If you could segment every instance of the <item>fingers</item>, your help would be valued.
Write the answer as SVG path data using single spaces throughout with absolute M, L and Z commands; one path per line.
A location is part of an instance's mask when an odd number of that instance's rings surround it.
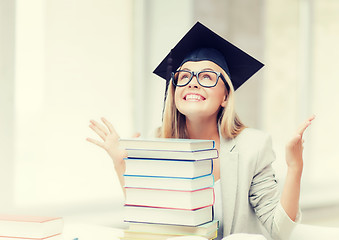
M 296 134 L 290 141 L 288 145 L 289 146 L 295 146 L 299 143 L 302 138 L 303 137 L 299 134 Z
M 313 115 L 307 119 L 299 128 L 297 132 L 299 134 L 302 136 L 303 136 L 304 131 L 310 126 L 312 122 L 315 118 L 315 115 Z
M 102 148 L 104 148 L 104 146 L 103 142 L 101 142 L 91 138 L 86 138 L 87 141 L 92 143 Z
M 104 126 L 104 125 L 100 123 L 95 121 L 96 120 L 91 120 L 90 122 L 94 125 L 101 131 L 106 135 L 110 132 L 106 130 L 108 129 Z
M 101 119 L 108 129 L 110 133 L 112 133 L 116 135 L 118 135 L 113 126 L 111 122 L 109 122 L 106 118 L 102 117 Z
M 304 132 L 311 123 L 312 122 L 305 121 L 307 122 L 305 122 L 302 124 L 297 132 L 299 134 L 302 136 Z
M 101 139 L 105 140 L 106 138 L 107 132 L 106 132 L 104 128 L 103 130 L 102 126 L 100 127 L 98 123 L 96 121 L 92 120 L 90 121 L 91 123 L 89 126 L 91 129 L 99 135 Z

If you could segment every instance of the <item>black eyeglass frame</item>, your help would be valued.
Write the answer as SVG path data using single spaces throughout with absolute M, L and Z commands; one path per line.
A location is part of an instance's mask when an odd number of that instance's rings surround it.
M 224 83 L 228 91 L 229 91 L 229 86 L 227 83 L 225 78 L 222 73 L 214 71 L 208 70 L 199 71 L 197 72 L 185 70 L 178 70 L 174 72 L 172 72 L 172 82 L 175 87 L 183 87 L 189 84 L 193 78 L 195 76 L 200 86 L 207 88 L 211 88 L 216 86 L 218 82 L 219 78 L 220 77 Z M 214 85 L 210 86 L 205 86 L 200 83 L 199 80 L 198 76 L 200 73 L 204 73 L 205 72 L 215 73 L 217 75 L 217 79 Z M 180 73 L 178 72 L 186 72 L 191 74 L 191 76 L 187 83 L 183 85 L 177 85 L 175 82 L 175 77 L 176 73 Z

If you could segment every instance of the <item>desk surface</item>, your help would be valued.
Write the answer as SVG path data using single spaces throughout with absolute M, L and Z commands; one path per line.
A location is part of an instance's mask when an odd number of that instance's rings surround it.
M 74 240 L 76 237 L 79 240 L 97 240 L 95 239 L 104 240 L 119 240 L 124 234 L 123 229 L 112 228 L 98 225 L 79 223 L 69 223 L 65 222 L 64 229 L 61 240 Z M 339 239 L 339 228 L 333 228 L 300 224 L 298 224 L 295 229 L 292 233 L 291 239 L 296 239 L 300 240 L 309 239 Z M 192 238 L 182 238 L 182 240 L 187 239 L 194 239 Z M 237 239 L 244 239 L 242 238 L 234 238 Z
M 62 240 L 72 240 L 76 238 L 80 240 L 92 240 L 96 239 L 105 240 L 119 240 L 123 235 L 123 230 L 119 229 L 102 226 L 88 224 L 78 223 L 65 223 L 62 236 Z

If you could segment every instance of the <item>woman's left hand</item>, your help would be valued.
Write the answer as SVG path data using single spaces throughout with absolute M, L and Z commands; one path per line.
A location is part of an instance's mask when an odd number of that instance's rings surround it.
M 289 169 L 292 169 L 302 171 L 303 167 L 303 141 L 304 143 L 303 136 L 304 132 L 310 125 L 313 120 L 314 120 L 315 116 L 313 114 L 313 116 L 307 119 L 299 128 L 295 136 L 287 143 L 286 148 L 286 161 Z

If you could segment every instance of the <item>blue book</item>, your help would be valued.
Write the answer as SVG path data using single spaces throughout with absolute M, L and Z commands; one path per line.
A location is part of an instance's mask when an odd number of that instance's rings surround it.
M 205 176 L 213 172 L 213 160 L 210 159 L 197 161 L 185 160 L 175 160 L 153 159 L 131 158 L 125 158 L 126 168 L 125 172 L 125 176 L 132 176 L 130 175 L 139 176 L 166 177 L 179 178 L 194 178 L 198 177 Z
M 191 178 L 171 177 L 160 177 L 144 176 L 124 175 L 125 183 L 125 187 L 136 188 L 161 189 L 178 190 L 188 191 L 192 191 L 205 188 L 212 187 L 214 186 L 214 177 L 211 173 L 209 175 Z
M 140 158 L 157 159 L 178 160 L 199 160 L 214 159 L 218 158 L 218 154 L 217 149 L 198 150 L 196 151 L 176 151 L 149 149 L 146 150 L 142 149 L 126 149 L 128 156 L 128 158 Z
M 162 138 L 152 138 L 148 139 L 138 138 L 131 138 L 127 139 L 120 139 L 120 144 L 122 148 L 129 149 L 159 150 L 176 151 L 194 151 L 211 149 L 215 148 L 215 142 L 212 140 L 188 139 L 184 139 Z

